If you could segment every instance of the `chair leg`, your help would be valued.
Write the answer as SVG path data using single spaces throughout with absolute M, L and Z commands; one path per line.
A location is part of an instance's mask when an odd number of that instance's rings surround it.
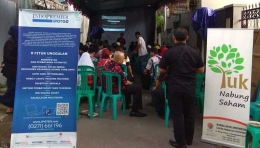
M 92 107 L 93 105 L 93 110 L 95 113 L 96 109 L 95 104 L 96 99 L 95 101 L 95 96 L 90 97 L 92 98 L 92 103 L 93 101 Z
M 113 105 L 112 103 L 113 107 L 112 108 L 113 116 L 112 114 L 112 119 L 115 120 L 117 119 L 117 98 L 110 98 L 112 99 L 111 102 L 113 101 Z
M 106 112 L 108 107 L 107 103 L 108 104 L 107 102 L 109 101 L 107 100 L 111 98 L 106 98 L 105 101 L 105 103 L 103 107 L 103 111 Z M 111 100 L 110 99 L 110 101 L 111 101 Z
M 100 108 L 100 103 L 101 93 L 101 89 L 96 89 L 98 90 L 97 101 L 97 107 Z
M 122 96 L 123 108 L 122 113 L 125 114 L 126 114 L 126 101 L 125 96 Z
M 89 103 L 88 101 L 89 105 L 89 109 L 90 119 L 93 119 L 93 109 L 94 111 L 93 106 L 93 101 L 92 97 L 88 96 L 88 99 Z
M 105 96 L 102 96 L 101 102 L 100 106 L 101 104 L 100 109 L 99 117 L 101 118 L 102 116 L 104 105 L 106 98 Z
M 249 134 L 248 130 L 246 133 L 245 142 L 245 148 L 248 148 L 249 135 Z
M 77 95 L 77 102 L 76 106 L 77 104 L 76 109 L 76 117 L 77 121 L 79 117 L 79 107 L 80 109 L 79 105 L 80 107 L 80 102 L 81 96 L 79 95 Z
M 252 144 L 252 148 L 259 148 L 259 137 L 254 136 L 256 137 L 252 136 L 253 137 Z
M 169 126 L 169 116 L 170 112 L 168 104 L 166 108 L 168 109 L 166 109 L 165 120 L 165 127 L 168 128 Z

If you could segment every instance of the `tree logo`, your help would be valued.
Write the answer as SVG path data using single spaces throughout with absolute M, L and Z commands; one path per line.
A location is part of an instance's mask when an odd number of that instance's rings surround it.
M 226 76 L 230 75 L 233 73 L 240 73 L 238 72 L 244 69 L 244 66 L 242 65 L 244 62 L 244 58 L 242 58 L 237 48 L 235 48 L 230 45 L 223 44 L 222 46 L 215 47 L 214 46 L 212 50 L 210 50 L 210 56 L 208 56 L 208 62 L 207 62 L 210 69 L 215 73 L 221 73 L 222 75 L 222 80 L 221 89 L 224 88 L 226 88 Z M 239 82 L 236 80 L 239 78 L 234 78 L 234 83 L 232 87 L 230 87 L 231 79 L 229 76 L 228 80 L 228 86 L 231 88 L 237 88 L 237 82 L 240 83 L 240 78 L 241 80 L 243 75 L 240 75 Z M 239 84 L 239 88 L 242 89 L 241 86 L 241 85 L 245 87 L 246 90 L 245 82 L 247 81 L 243 81 L 243 84 Z

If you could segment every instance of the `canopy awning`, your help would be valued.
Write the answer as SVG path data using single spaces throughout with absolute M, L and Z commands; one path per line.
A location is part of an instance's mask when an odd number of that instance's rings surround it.
M 129 10 L 134 10 L 140 8 L 150 7 L 154 7 L 158 8 L 163 5 L 174 0 L 68 0 L 69 3 L 74 5 L 74 7 L 78 10 L 82 11 L 84 15 L 96 14 L 114 12 L 119 12 Z

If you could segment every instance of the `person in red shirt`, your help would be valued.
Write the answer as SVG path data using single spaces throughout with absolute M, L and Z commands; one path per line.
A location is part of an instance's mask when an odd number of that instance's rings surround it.
M 165 46 L 164 45 L 161 49 L 160 56 L 163 56 L 165 52 L 168 48 Z
M 133 84 L 129 81 L 128 81 L 123 72 L 121 68 L 122 63 L 123 65 L 124 59 L 124 53 L 117 51 L 117 53 L 116 51 L 112 60 L 107 62 L 104 66 L 103 71 L 108 71 L 116 73 L 120 75 L 121 77 L 122 89 L 122 93 L 125 94 L 125 99 L 128 100 L 130 99 L 133 94 L 133 100 L 132 111 L 130 112 L 130 116 L 133 117 L 146 117 L 147 115 L 137 110 L 142 109 L 142 90 L 140 86 Z M 118 93 L 118 86 L 117 79 L 113 79 L 112 85 L 113 93 L 116 94 Z M 106 90 L 105 84 L 102 86 L 103 90 Z M 105 78 L 103 76 L 102 81 L 106 82 L 105 81 Z

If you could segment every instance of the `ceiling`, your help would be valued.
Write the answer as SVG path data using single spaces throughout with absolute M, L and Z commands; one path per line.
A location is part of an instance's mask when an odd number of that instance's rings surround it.
M 70 0 L 78 9 L 83 11 L 83 13 L 92 14 L 102 13 L 117 12 L 128 10 L 134 10 L 140 8 L 157 7 L 161 4 L 165 3 L 170 0 Z

